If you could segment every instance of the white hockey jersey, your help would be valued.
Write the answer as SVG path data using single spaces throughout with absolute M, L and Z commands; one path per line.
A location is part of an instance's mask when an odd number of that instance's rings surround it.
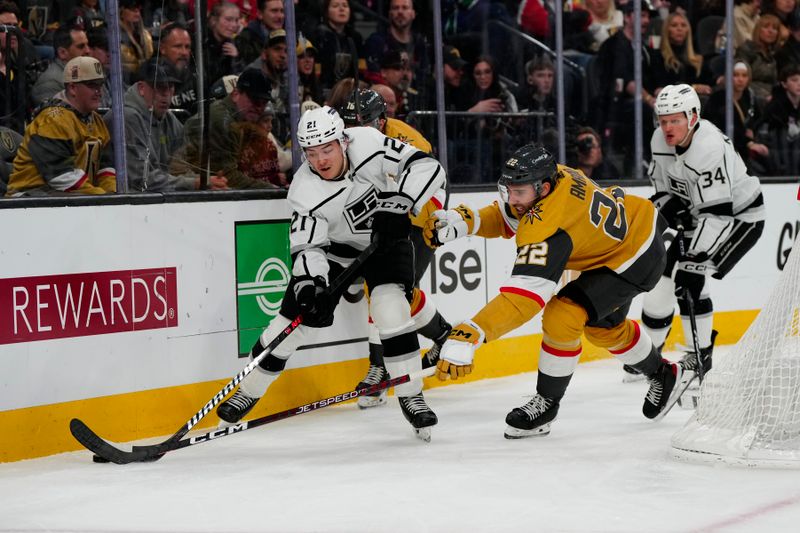
M 687 150 L 668 146 L 660 127 L 656 129 L 651 140 L 652 159 L 649 170 L 650 179 L 657 193 L 666 192 L 681 199 L 689 208 L 696 221 L 695 231 L 687 231 L 686 235 L 693 238 L 688 251 L 692 256 L 702 253 L 713 254 L 729 235 L 733 227 L 734 219 L 746 222 L 756 222 L 764 219 L 765 214 L 759 179 L 748 174 L 744 162 L 734 149 L 731 141 L 711 122 L 701 119 Z
M 421 151 L 396 139 L 387 137 L 372 127 L 347 128 L 346 135 L 349 139 L 346 150 L 347 168 L 346 174 L 337 180 L 325 181 L 312 171 L 307 161 L 300 166 L 290 186 L 287 198 L 293 211 L 290 233 L 290 252 L 294 258 L 293 275 L 323 276 L 327 281 L 328 259 L 346 266 L 371 242 L 371 219 L 380 192 L 399 192 L 410 198 L 413 203 L 412 211 L 415 215 L 432 197 L 440 206 L 444 204 L 446 176 L 438 161 Z

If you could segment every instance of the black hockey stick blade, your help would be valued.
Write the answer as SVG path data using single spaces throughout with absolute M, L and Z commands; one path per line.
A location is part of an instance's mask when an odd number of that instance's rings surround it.
M 120 448 L 100 437 L 83 422 L 77 418 L 70 421 L 70 432 L 81 444 L 100 458 L 116 464 L 126 464 L 138 462 L 151 462 L 159 459 L 168 452 L 214 440 L 260 426 L 341 403 L 417 379 L 434 375 L 436 368 L 431 368 L 384 381 L 366 388 L 359 389 L 329 397 L 276 413 L 248 421 L 241 422 L 212 430 L 206 433 L 179 440 L 169 439 L 161 444 L 135 446 L 129 451 Z

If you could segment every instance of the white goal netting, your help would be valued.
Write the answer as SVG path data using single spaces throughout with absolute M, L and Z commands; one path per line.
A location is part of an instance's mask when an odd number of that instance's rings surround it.
M 713 367 L 701 386 L 699 403 L 695 413 L 685 426 L 672 437 L 672 453 L 674 457 L 689 461 L 720 462 L 752 466 L 783 466 L 800 467 L 800 240 L 795 245 L 786 265 L 766 304 L 738 344 L 724 357 L 714 358 Z

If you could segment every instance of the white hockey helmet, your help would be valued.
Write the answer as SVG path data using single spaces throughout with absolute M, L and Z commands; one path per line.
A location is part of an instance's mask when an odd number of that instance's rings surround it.
M 322 107 L 311 109 L 305 112 L 300 119 L 297 130 L 297 139 L 299 144 L 302 148 L 306 148 L 318 146 L 337 140 L 341 142 L 344 140 L 344 123 L 336 110 L 326 105 Z
M 689 84 L 681 84 L 677 85 L 669 85 L 663 88 L 656 99 L 655 106 L 655 112 L 657 116 L 679 113 L 684 113 L 691 124 L 692 118 L 693 112 L 696 112 L 699 120 L 700 115 L 701 105 L 700 100 L 695 90 Z

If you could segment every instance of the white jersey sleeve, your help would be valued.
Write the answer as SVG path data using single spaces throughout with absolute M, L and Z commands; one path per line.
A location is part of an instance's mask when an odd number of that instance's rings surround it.
M 357 152 L 356 157 L 363 159 L 364 155 L 360 153 L 367 147 L 379 147 L 370 156 L 381 157 L 382 174 L 391 179 L 395 184 L 388 189 L 401 193 L 410 198 L 413 204 L 411 209 L 414 215 L 418 214 L 424 205 L 439 191 L 444 188 L 446 181 L 445 173 L 438 161 L 428 154 L 416 148 L 397 139 L 387 137 L 374 128 L 349 128 L 346 133 L 353 139 L 352 148 Z

